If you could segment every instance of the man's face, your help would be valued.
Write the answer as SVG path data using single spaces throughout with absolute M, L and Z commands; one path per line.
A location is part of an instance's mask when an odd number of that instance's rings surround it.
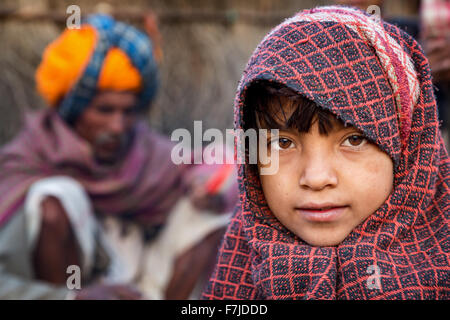
M 105 91 L 97 94 L 88 107 L 83 112 L 77 120 L 75 124 L 75 131 L 83 138 L 89 142 L 93 149 L 95 157 L 100 163 L 104 163 L 113 164 L 118 160 L 125 150 L 133 127 L 136 121 L 136 108 L 137 98 L 134 93 L 124 92 Z
M 274 175 L 260 175 L 264 195 L 272 212 L 282 224 L 299 237 L 313 246 L 335 246 L 342 242 L 352 230 L 380 207 L 391 193 L 393 182 L 393 163 L 390 157 L 375 145 L 368 142 L 360 132 L 353 127 L 345 127 L 341 122 L 336 120 L 332 129 L 325 135 L 319 134 L 319 127 L 316 120 L 308 133 L 301 133 L 294 129 L 280 130 L 279 137 L 272 140 L 268 137 L 268 148 L 273 147 L 279 151 L 279 169 Z M 288 109 L 286 114 L 292 114 Z M 260 169 L 263 164 L 257 164 Z

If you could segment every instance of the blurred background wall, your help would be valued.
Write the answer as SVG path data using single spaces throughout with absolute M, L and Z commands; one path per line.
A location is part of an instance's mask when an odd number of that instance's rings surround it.
M 81 16 L 100 11 L 115 14 L 119 19 L 141 27 L 140 16 L 149 8 L 159 16 L 161 33 L 163 40 L 164 60 L 161 66 L 161 87 L 149 116 L 150 124 L 159 131 L 168 135 L 176 128 L 186 128 L 193 131 L 193 120 L 203 120 L 203 130 L 211 127 L 222 129 L 233 127 L 233 104 L 236 87 L 249 56 L 266 33 L 280 22 L 301 9 L 334 3 L 333 1 L 291 0 L 133 0 L 122 1 L 116 0 L 104 1 L 69 0 L 1 0 L 0 8 L 0 145 L 9 140 L 20 128 L 22 114 L 26 109 L 44 108 L 44 103 L 35 92 L 34 73 L 46 45 L 58 36 L 65 26 L 66 8 L 74 3 L 81 8 Z M 387 16 L 417 16 L 418 1 L 396 0 L 385 0 L 384 11 Z

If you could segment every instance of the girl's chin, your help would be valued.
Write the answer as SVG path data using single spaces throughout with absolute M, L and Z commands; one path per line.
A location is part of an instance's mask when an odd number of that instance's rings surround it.
M 351 233 L 344 230 L 340 230 L 336 232 L 330 234 L 330 230 L 316 231 L 318 230 L 311 230 L 307 232 L 303 232 L 300 234 L 296 232 L 297 236 L 307 243 L 312 246 L 321 247 L 332 247 L 337 246 Z

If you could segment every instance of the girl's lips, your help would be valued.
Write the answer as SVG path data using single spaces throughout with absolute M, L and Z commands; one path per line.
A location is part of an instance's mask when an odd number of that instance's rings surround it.
M 313 222 L 330 222 L 338 220 L 344 213 L 348 206 L 342 206 L 338 207 L 330 207 L 324 210 L 314 209 L 296 208 L 296 211 L 306 220 Z

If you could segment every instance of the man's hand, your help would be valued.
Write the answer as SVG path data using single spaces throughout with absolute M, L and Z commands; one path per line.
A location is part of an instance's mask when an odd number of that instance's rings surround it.
M 139 300 L 142 298 L 142 294 L 134 288 L 128 285 L 117 285 L 95 284 L 87 287 L 81 290 L 76 294 L 75 299 L 78 300 Z
M 440 39 L 427 39 L 426 41 L 425 48 L 426 54 L 429 61 L 432 74 L 435 82 L 450 81 L 450 40 Z
M 198 179 L 194 179 L 190 186 L 189 198 L 194 207 L 200 210 L 210 210 L 216 212 L 221 212 L 225 206 L 224 202 L 224 198 L 222 194 L 209 194 L 206 189 L 205 185 L 205 181 Z

